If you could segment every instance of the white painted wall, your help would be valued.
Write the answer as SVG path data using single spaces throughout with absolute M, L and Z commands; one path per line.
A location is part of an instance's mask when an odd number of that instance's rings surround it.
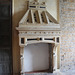
M 49 68 L 49 45 L 44 43 L 41 43 L 37 44 L 32 44 L 25 47 L 24 52 L 24 68 L 25 72 L 33 71 L 40 70 L 44 70 Z
M 57 21 L 57 15 L 58 17 L 57 13 L 58 15 L 57 4 L 57 0 L 47 0 L 46 4 L 47 6 L 47 10 Z

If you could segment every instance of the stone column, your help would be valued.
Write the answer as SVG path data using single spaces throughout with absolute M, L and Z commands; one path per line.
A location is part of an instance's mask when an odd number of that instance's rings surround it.
M 55 44 L 53 51 L 53 71 L 56 71 L 57 69 L 57 45 Z
M 55 44 L 51 44 L 50 42 L 49 47 L 50 50 L 49 51 L 50 56 L 49 57 L 49 72 L 53 73 L 54 64 L 54 60 L 52 59 L 54 59 L 53 54 L 53 52 Z
M 23 75 L 24 71 L 24 47 L 20 47 L 20 59 L 21 63 L 20 61 L 21 65 L 21 75 Z

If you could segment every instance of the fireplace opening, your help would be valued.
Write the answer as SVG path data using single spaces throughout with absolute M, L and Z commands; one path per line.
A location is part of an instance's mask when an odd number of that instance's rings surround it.
M 50 44 L 44 43 L 35 43 L 37 44 L 33 44 L 27 45 L 24 49 L 24 71 L 25 73 L 34 72 L 50 72 L 51 71 L 50 68 L 51 70 L 50 66 L 51 68 L 51 63 L 50 63 L 52 60 L 50 58 L 51 53 L 50 55 L 51 51 L 50 53 L 51 48 L 50 50 Z

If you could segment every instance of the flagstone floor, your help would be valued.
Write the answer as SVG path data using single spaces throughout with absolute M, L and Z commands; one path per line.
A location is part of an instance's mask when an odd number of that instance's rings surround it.
M 70 70 L 72 71 L 62 72 L 58 71 L 53 73 L 36 73 L 28 74 L 28 73 L 24 75 L 75 75 L 75 70 Z

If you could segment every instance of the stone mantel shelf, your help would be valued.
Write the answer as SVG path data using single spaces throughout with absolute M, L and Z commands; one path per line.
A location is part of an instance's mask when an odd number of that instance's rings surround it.
M 51 30 L 49 31 L 55 30 L 53 31 L 59 30 L 60 32 L 60 30 L 59 26 L 54 27 L 56 26 L 52 27 L 54 26 L 25 26 L 23 27 L 18 27 L 15 29 L 20 30 L 36 30 L 34 31 L 38 30 L 39 32 L 39 30 L 43 31 L 47 30 L 45 31 Z

